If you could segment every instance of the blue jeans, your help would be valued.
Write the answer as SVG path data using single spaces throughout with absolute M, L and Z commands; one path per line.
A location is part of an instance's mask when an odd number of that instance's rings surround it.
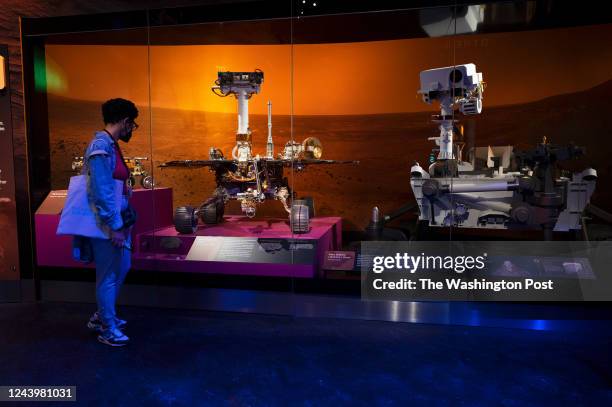
M 131 266 L 131 252 L 125 248 L 118 248 L 112 245 L 111 240 L 91 238 L 96 269 L 96 296 L 98 308 L 98 313 L 104 327 L 112 329 L 116 328 L 115 317 L 116 319 L 115 305 L 120 289 Z M 129 236 L 125 243 L 131 244 Z

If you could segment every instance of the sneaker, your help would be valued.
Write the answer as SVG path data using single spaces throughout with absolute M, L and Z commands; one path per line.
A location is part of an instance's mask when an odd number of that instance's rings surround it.
M 125 346 L 129 342 L 129 338 L 118 329 L 107 329 L 102 332 L 98 337 L 98 341 L 107 345 L 115 347 Z
M 95 312 L 89 320 L 87 324 L 87 328 L 88 328 L 99 333 L 103 333 L 104 327 L 98 313 L 99 312 Z M 115 317 L 115 324 L 117 328 L 121 329 L 127 325 L 127 321 Z
M 115 318 L 115 323 L 117 328 L 121 329 L 127 325 L 127 321 L 126 320 L 118 319 L 120 318 Z

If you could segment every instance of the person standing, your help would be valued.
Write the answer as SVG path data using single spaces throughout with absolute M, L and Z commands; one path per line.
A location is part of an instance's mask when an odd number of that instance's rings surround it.
M 96 290 L 97 310 L 88 321 L 87 327 L 99 333 L 97 340 L 111 346 L 124 346 L 129 342 L 129 338 L 122 331 L 126 324 L 124 320 L 117 318 L 115 306 L 120 289 L 131 266 L 131 226 L 126 226 L 123 215 L 128 208 L 131 189 L 127 183 L 130 173 L 122 154 L 118 141 L 129 142 L 133 131 L 139 128 L 135 121 L 138 116 L 138 110 L 133 102 L 120 98 L 109 100 L 102 104 L 102 114 L 105 128 L 95 133 L 84 154 L 83 174 L 89 174 L 87 189 L 88 201 L 93 208 L 99 225 L 109 231 L 109 238 L 105 239 L 80 237 L 79 245 L 88 244 L 96 267 Z M 121 180 L 124 184 L 120 207 L 116 202 L 115 180 Z

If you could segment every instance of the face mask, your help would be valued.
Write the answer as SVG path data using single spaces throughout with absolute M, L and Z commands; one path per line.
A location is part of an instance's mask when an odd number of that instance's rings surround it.
M 130 130 L 128 131 L 126 130 L 128 125 L 129 124 L 125 124 L 124 128 L 124 132 L 118 137 L 119 139 L 120 140 L 127 143 L 131 139 L 132 135 L 132 131 L 133 126 L 130 126 Z
M 119 137 L 120 140 L 127 143 L 131 139 L 132 135 L 132 131 L 130 131 L 125 133 L 120 136 Z

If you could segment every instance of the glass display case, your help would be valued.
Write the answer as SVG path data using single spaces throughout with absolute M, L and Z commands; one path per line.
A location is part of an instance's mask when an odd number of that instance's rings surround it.
M 133 266 L 142 281 L 157 272 L 165 283 L 200 275 L 199 283 L 217 286 L 308 292 L 360 293 L 361 245 L 363 241 L 536 240 L 584 240 L 609 231 L 584 215 L 590 210 L 605 221 L 612 206 L 612 192 L 601 183 L 610 173 L 605 115 L 610 85 L 612 24 L 593 19 L 570 23 L 540 1 L 491 2 L 406 9 L 395 1 L 377 5 L 285 1 L 275 4 L 256 2 L 159 10 L 77 18 L 29 20 L 24 23 L 26 74 L 36 265 L 42 269 L 82 266 L 70 260 L 69 241 L 54 234 L 69 178 L 81 169 L 83 152 L 94 131 L 101 127 L 100 103 L 115 96 L 130 99 L 139 107 L 138 130 L 123 150 L 129 166 L 139 220 L 134 232 Z

